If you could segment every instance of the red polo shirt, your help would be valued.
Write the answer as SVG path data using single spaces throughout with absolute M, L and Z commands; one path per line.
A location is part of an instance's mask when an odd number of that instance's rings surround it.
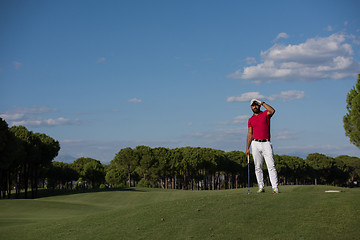
M 270 118 L 272 117 L 267 114 L 268 111 L 266 109 L 263 113 L 262 111 L 257 115 L 254 114 L 248 121 L 248 127 L 252 127 L 253 129 L 253 139 L 270 139 Z

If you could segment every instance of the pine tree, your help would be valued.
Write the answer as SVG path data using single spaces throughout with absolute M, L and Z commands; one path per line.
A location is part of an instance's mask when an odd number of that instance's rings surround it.
M 346 98 L 348 112 L 343 118 L 345 133 L 345 135 L 349 137 L 351 143 L 352 143 L 359 148 L 360 148 L 360 74 L 358 74 L 358 78 L 357 81 L 356 86 L 353 87 L 347 95 L 347 100 Z

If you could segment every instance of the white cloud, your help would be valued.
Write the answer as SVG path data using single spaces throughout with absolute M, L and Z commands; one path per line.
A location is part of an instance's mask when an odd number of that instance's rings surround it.
M 128 102 L 135 103 L 140 103 L 143 101 L 141 99 L 133 98 L 131 99 L 129 99 Z
M 112 110 L 108 110 L 112 113 L 118 113 L 122 111 L 118 109 L 110 109 Z
M 305 92 L 303 91 L 294 90 L 290 90 L 288 91 L 283 91 L 279 94 L 272 95 L 268 97 L 267 98 L 267 99 L 272 100 L 274 100 L 278 98 L 282 99 L 284 101 L 289 101 L 294 100 L 301 99 L 305 97 Z
M 100 57 L 97 61 L 97 63 L 101 63 L 106 62 L 106 58 L 104 57 Z
M 272 101 L 277 99 L 281 99 L 284 101 L 289 101 L 294 100 L 301 99 L 305 97 L 305 93 L 304 91 L 294 90 L 290 90 L 288 91 L 283 91 L 279 94 L 274 94 L 270 96 L 265 96 L 261 94 L 258 92 L 250 92 L 244 93 L 239 96 L 232 96 L 227 98 L 227 102 L 249 102 L 253 99 L 266 100 L 268 100 Z
M 148 146 L 152 148 L 158 147 L 162 147 L 173 148 L 178 147 L 182 144 L 178 140 L 150 141 L 141 140 L 137 141 L 124 140 L 112 141 L 104 141 L 82 140 L 60 140 L 61 149 L 57 158 L 55 158 L 55 161 L 62 161 L 63 158 L 70 160 L 69 162 L 72 162 L 76 159 L 82 157 L 88 157 L 93 158 L 99 160 L 104 164 L 109 164 L 110 162 L 121 149 L 128 147 L 134 148 L 137 146 L 143 145 Z
M 47 107 L 33 107 L 31 108 L 17 108 L 13 110 L 0 114 L 0 117 L 7 121 L 11 126 L 18 125 L 38 127 L 46 127 L 64 125 L 77 124 L 82 122 L 78 119 L 70 119 L 62 117 L 52 118 L 45 118 L 38 115 L 40 115 L 52 113 L 58 110 Z
M 0 114 L 0 117 L 4 119 L 9 121 L 14 120 L 24 119 L 25 115 L 32 114 L 40 114 L 50 112 L 54 112 L 57 110 L 46 107 L 33 107 L 31 108 L 17 108 L 13 110 Z
M 45 119 L 41 118 L 33 119 L 29 119 L 18 121 L 13 121 L 12 124 L 13 125 L 34 126 L 40 126 L 44 127 L 49 126 L 55 126 L 64 125 L 75 124 L 80 122 L 78 119 L 74 120 L 66 119 L 68 118 L 58 117 L 60 118 L 52 119 L 53 118 Z
M 23 64 L 22 63 L 17 61 L 14 61 L 12 62 L 14 67 L 16 70 L 20 70 L 22 68 Z
M 248 93 L 244 93 L 239 96 L 231 96 L 227 98 L 227 102 L 243 102 L 250 101 L 255 98 L 258 99 L 262 99 L 266 98 L 266 97 L 262 95 L 258 92 L 246 92 Z
M 219 125 L 236 125 L 243 124 L 247 123 L 248 119 L 251 116 L 245 115 L 239 115 L 241 116 L 236 116 L 235 118 L 230 121 L 224 122 L 219 122 L 215 124 Z
M 61 142 L 59 143 L 78 143 L 83 141 L 84 140 L 76 139 L 64 139 L 59 141 Z
M 24 108 L 20 108 L 15 111 L 19 111 L 25 114 L 38 114 L 52 112 L 56 112 L 57 110 L 58 109 L 51 108 L 44 106 L 40 107 Z
M 229 141 L 236 139 L 238 140 L 240 136 L 244 136 L 246 132 L 247 128 L 235 128 L 231 129 L 217 129 L 212 131 L 204 132 L 198 132 L 192 133 L 186 136 L 186 137 L 194 139 L 203 139 L 208 140 L 207 143 L 212 143 L 224 141 L 228 142 Z
M 272 139 L 277 140 L 292 140 L 296 139 L 299 133 L 294 131 L 283 131 L 281 132 L 277 132 L 273 135 Z
M 20 119 L 24 117 L 24 114 L 22 113 L 3 113 L 5 114 L 0 114 L 0 117 L 3 119 L 8 120 L 6 121 L 16 120 Z
M 279 33 L 274 41 L 276 41 L 280 39 L 281 38 L 288 38 L 289 37 L 287 33 L 283 32 Z
M 355 35 L 351 35 L 352 43 L 356 45 L 360 45 L 360 36 L 356 37 Z M 359 31 L 360 33 L 360 30 Z
M 329 25 L 327 28 L 327 32 L 328 31 L 330 32 L 334 30 L 334 27 Z
M 246 127 L 242 128 L 220 129 L 216 129 L 203 132 L 197 132 L 184 136 L 182 140 L 184 146 L 192 146 L 207 147 L 215 149 L 220 149 L 225 151 L 240 150 L 245 151 L 245 146 L 242 147 L 240 143 L 246 139 L 246 135 L 248 130 L 246 124 Z
M 256 63 L 256 59 L 253 57 L 247 57 L 246 60 L 247 64 L 255 64 Z
M 341 33 L 333 34 L 328 37 L 317 37 L 309 39 L 305 42 L 297 45 L 283 45 L 275 44 L 269 49 L 260 53 L 264 62 L 252 66 L 246 67 L 242 70 L 238 70 L 228 77 L 248 80 L 256 83 L 276 81 L 313 81 L 323 79 L 341 79 L 356 76 L 360 68 L 360 63 L 355 61 L 353 58 L 354 53 L 351 45 L 347 42 L 351 37 Z

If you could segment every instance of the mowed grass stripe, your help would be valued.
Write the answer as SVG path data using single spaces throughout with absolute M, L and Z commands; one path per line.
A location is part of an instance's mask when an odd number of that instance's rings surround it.
M 266 188 L 267 192 L 263 194 L 256 194 L 254 188 L 249 196 L 246 189 L 219 191 L 192 191 L 145 189 L 137 189 L 138 191 L 103 192 L 78 194 L 45 198 L 38 200 L 6 200 L 0 201 L 0 239 L 9 239 L 339 239 L 355 239 L 360 235 L 359 224 L 359 209 L 358 202 L 360 195 L 360 189 L 346 189 L 341 193 L 324 193 L 330 188 L 326 186 L 285 186 L 281 188 L 282 193 L 276 195 L 270 194 L 271 188 Z M 16 211 L 16 205 L 22 201 L 29 202 L 26 217 L 30 220 L 33 214 L 33 224 L 23 224 L 23 216 L 21 212 Z M 3 208 L 3 202 L 9 206 L 13 205 L 11 211 Z M 11 215 L 13 219 L 7 223 L 5 219 Z M 14 221 L 18 218 L 19 222 Z

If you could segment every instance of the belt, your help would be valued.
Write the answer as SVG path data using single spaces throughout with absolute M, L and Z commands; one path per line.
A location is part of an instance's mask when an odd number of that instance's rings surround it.
M 270 142 L 270 139 L 253 139 L 253 141 L 262 142 Z

